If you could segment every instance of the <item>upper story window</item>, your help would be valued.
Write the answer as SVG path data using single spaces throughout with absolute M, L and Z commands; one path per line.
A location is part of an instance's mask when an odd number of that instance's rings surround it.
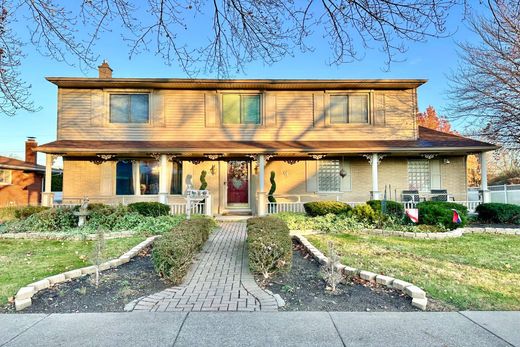
M 12 184 L 12 171 L 10 170 L 4 170 L 0 169 L 0 185 L 8 185 Z
M 329 111 L 331 124 L 366 124 L 369 122 L 368 109 L 368 95 L 358 95 L 354 94 L 350 95 L 343 94 L 341 95 L 330 95 L 330 107 Z
M 430 191 L 430 176 L 430 162 L 426 159 L 418 159 L 416 160 L 408 160 L 408 177 L 409 189 L 421 191 Z
M 110 94 L 110 123 L 149 123 L 149 94 Z
M 222 95 L 222 124 L 260 124 L 260 94 L 226 94 L 228 93 Z

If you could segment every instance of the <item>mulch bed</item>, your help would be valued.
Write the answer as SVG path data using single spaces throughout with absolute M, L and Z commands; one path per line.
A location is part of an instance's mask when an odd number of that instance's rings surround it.
M 114 269 L 104 271 L 100 273 L 99 287 L 95 287 L 95 275 L 84 276 L 65 283 L 59 284 L 35 294 L 32 299 L 32 305 L 19 313 L 66 313 L 89 312 L 123 312 L 125 304 L 139 297 L 159 292 L 173 285 L 156 275 L 149 249 L 143 251 L 129 262 Z M 15 312 L 12 304 L 4 309 L 0 308 L 0 312 Z
M 359 279 L 346 279 L 344 284 L 339 284 L 336 292 L 332 293 L 328 288 L 324 280 L 319 275 L 319 264 L 305 251 L 301 245 L 295 243 L 293 251 L 293 263 L 290 272 L 277 275 L 262 286 L 281 296 L 285 301 L 285 306 L 280 310 L 289 311 L 421 311 L 411 305 L 411 298 L 398 291 L 384 287 Z M 429 299 L 428 310 L 446 310 L 447 308 Z

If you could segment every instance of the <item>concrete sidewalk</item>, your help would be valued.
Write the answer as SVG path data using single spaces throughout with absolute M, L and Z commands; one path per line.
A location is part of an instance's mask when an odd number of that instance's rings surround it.
M 389 346 L 520 346 L 520 312 L 418 312 L 396 313 L 340 312 L 234 312 L 144 312 L 140 313 L 92 313 L 70 314 L 14 314 L 0 315 L 0 346 L 196 346 Z

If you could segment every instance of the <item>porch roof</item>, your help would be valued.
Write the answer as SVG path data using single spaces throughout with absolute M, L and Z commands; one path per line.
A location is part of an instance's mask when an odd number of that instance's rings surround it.
M 37 151 L 46 153 L 86 155 L 90 154 L 111 153 L 132 154 L 156 152 L 161 153 L 201 154 L 212 153 L 246 154 L 265 153 L 333 153 L 341 154 L 356 153 L 374 153 L 378 152 L 395 153 L 435 153 L 433 152 L 459 154 L 493 150 L 499 148 L 495 145 L 456 135 L 445 133 L 422 127 L 419 127 L 419 138 L 415 140 L 376 140 L 354 141 L 221 141 L 116 141 L 80 140 L 60 140 L 48 143 L 37 147 Z

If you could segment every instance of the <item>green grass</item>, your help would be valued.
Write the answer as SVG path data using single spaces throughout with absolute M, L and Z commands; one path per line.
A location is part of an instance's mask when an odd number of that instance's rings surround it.
M 520 310 L 520 237 L 516 236 L 471 234 L 458 238 L 442 240 L 425 240 L 353 234 L 308 235 L 309 241 L 325 253 L 327 248 L 327 240 L 333 240 L 343 264 L 361 269 L 383 274 L 414 283 L 425 290 L 428 296 L 454 306 L 461 310 Z
M 19 288 L 25 285 L 51 275 L 78 268 L 91 265 L 91 258 L 93 247 L 93 241 L 61 241 L 39 240 L 0 240 L 0 305 L 5 304 L 9 297 L 14 296 Z M 126 238 L 106 240 L 106 259 L 118 257 L 142 241 L 144 237 Z

